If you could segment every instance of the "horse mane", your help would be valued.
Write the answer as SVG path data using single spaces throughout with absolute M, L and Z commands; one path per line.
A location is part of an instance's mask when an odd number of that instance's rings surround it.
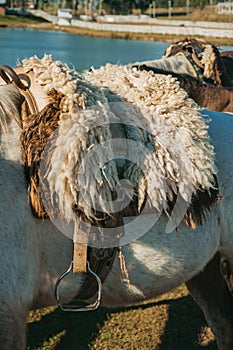
M 14 120 L 19 125 L 21 124 L 20 113 L 20 107 L 23 101 L 23 98 L 19 91 L 15 85 L 11 84 L 12 85 L 4 85 L 0 86 L 0 131 L 4 133 L 8 133 L 9 131 L 8 125 L 9 121 L 10 120 Z

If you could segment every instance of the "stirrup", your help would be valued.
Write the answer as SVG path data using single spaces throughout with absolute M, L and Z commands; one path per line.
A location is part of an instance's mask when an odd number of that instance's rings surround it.
M 87 271 L 92 274 L 95 278 L 97 282 L 98 286 L 98 289 L 97 300 L 92 304 L 82 307 L 74 305 L 66 304 L 62 304 L 60 300 L 59 287 L 61 280 L 71 272 L 73 268 L 73 261 L 71 261 L 71 263 L 69 267 L 65 272 L 60 275 L 56 283 L 55 288 L 55 297 L 59 306 L 62 311 L 78 312 L 87 311 L 92 311 L 96 310 L 99 306 L 100 305 L 102 288 L 102 283 L 98 275 L 93 271 L 91 269 L 88 261 L 86 262 L 87 266 Z

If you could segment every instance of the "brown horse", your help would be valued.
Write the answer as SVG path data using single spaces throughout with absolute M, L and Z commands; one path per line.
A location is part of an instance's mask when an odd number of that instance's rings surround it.
M 221 58 L 231 79 L 233 80 L 233 51 L 224 51 L 220 53 Z
M 173 56 L 184 56 L 187 61 L 193 69 L 195 73 L 194 76 L 195 76 L 203 81 L 226 87 L 233 86 L 232 79 L 231 66 L 225 66 L 225 60 L 223 60 L 221 55 L 217 47 L 213 44 L 207 41 L 201 39 L 191 38 L 186 38 L 186 39 L 176 42 L 167 48 L 164 54 L 166 58 Z

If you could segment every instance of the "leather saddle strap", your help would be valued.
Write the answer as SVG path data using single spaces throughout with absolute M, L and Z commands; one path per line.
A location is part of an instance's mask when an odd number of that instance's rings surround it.
M 102 225 L 109 228 L 113 228 L 111 239 L 110 239 L 113 247 L 109 248 L 96 248 L 88 246 L 87 256 L 91 269 L 100 277 L 102 284 L 111 270 L 119 245 L 121 236 L 124 234 L 124 225 L 122 216 L 119 212 L 116 218 L 108 218 L 108 220 Z M 83 300 L 87 299 L 93 296 L 97 291 L 97 286 L 95 278 L 89 274 L 85 274 L 85 278 L 81 287 L 75 297 L 76 299 Z
M 102 283 L 103 283 L 108 274 L 111 270 L 118 248 L 117 247 L 111 248 L 98 248 L 88 247 L 88 260 L 92 270 L 100 277 Z M 89 275 L 85 275 L 85 278 L 81 288 L 76 295 L 74 299 L 83 300 L 90 298 L 96 293 L 97 289 L 96 281 L 93 276 L 88 274 Z
M 18 88 L 22 90 L 26 91 L 27 88 L 28 90 L 28 87 L 24 85 L 24 84 L 21 80 L 19 76 L 10 66 L 6 65 L 2 65 L 1 67 L 0 65 L 0 76 L 6 83 L 7 84 L 15 83 Z
M 35 99 L 33 95 L 30 90 L 25 90 L 27 91 L 22 90 L 20 91 L 21 93 L 24 97 L 28 105 L 29 109 L 31 115 L 37 114 L 39 111 L 39 109 Z
M 6 65 L 2 65 L 1 67 L 0 65 L 0 77 L 7 83 L 5 84 L 10 84 L 14 83 L 18 88 L 20 92 L 24 97 L 28 105 L 30 112 L 31 115 L 38 113 L 39 111 L 36 101 L 33 95 L 30 91 L 30 79 L 27 75 L 23 74 L 17 74 L 10 66 Z M 26 83 L 26 86 L 23 81 L 23 79 Z

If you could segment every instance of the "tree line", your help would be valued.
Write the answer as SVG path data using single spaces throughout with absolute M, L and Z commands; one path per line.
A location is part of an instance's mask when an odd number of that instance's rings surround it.
M 154 1 L 150 0 L 102 0 L 102 6 L 108 13 L 115 14 L 127 14 L 132 13 L 134 9 L 138 9 L 143 13 L 147 10 L 154 5 L 157 8 L 168 8 L 169 6 L 174 7 L 187 7 L 187 1 L 189 2 L 189 6 L 195 8 L 199 7 L 203 8 L 204 6 L 209 4 L 209 0 L 158 0 Z

